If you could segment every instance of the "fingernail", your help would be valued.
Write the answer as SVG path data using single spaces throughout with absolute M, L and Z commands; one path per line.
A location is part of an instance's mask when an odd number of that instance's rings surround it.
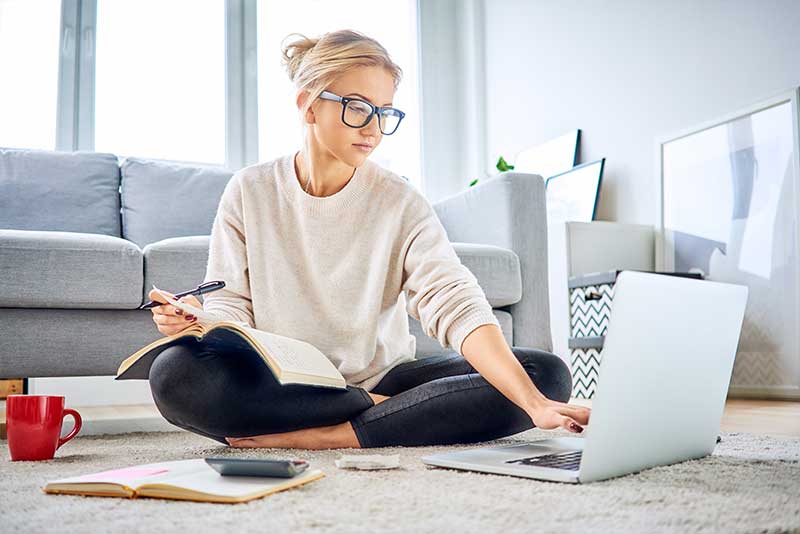
M 582 432 L 583 430 L 584 429 L 580 426 L 574 423 L 571 423 L 571 428 L 576 432 Z
M 186 315 L 185 318 L 190 321 L 194 320 L 195 318 L 195 316 L 191 315 Z
M 182 315 L 184 313 L 183 310 L 179 309 L 176 309 L 175 312 L 177 315 Z

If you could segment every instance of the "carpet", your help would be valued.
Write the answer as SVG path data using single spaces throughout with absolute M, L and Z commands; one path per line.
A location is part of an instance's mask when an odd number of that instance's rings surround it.
M 800 438 L 721 432 L 722 439 L 711 456 L 586 485 L 575 485 L 437 468 L 424 465 L 418 457 L 438 451 L 572 435 L 564 430 L 543 431 L 535 428 L 507 438 L 473 445 L 320 450 L 234 449 L 189 432 L 148 432 L 77 437 L 57 451 L 54 460 L 35 462 L 10 462 L 6 440 L 0 441 L 0 532 L 165 532 L 248 531 L 349 533 L 353 532 L 407 533 L 412 532 L 582 532 L 800 532 Z M 325 479 L 243 504 L 232 505 L 144 499 L 129 499 L 46 494 L 40 489 L 48 480 L 143 463 L 218 455 L 242 457 L 301 457 L 326 473 Z M 344 454 L 400 454 L 401 470 L 349 471 L 336 468 L 334 460 Z

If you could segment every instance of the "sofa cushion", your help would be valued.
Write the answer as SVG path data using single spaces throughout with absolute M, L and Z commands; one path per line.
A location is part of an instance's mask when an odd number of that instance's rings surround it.
M 0 288 L 0 307 L 131 309 L 141 304 L 142 275 L 143 271 L 142 252 L 135 244 L 118 237 L 86 233 L 0 229 L 0 270 L 2 277 Z
M 29 149 L 0 148 L 0 228 L 25 230 L 64 231 L 121 236 L 119 191 L 120 177 L 117 155 L 88 152 L 64 152 Z
M 225 168 L 209 165 L 192 165 L 175 162 L 128 157 L 121 164 L 122 236 L 136 243 L 141 247 L 167 238 L 210 234 L 212 225 L 223 190 L 233 173 Z
M 520 302 L 522 295 L 522 289 L 519 257 L 511 250 L 496 246 L 471 243 L 465 243 L 453 242 L 453 247 L 462 262 L 475 276 L 479 285 L 483 289 L 489 303 L 493 307 L 500 307 Z
M 170 292 L 175 293 L 194 288 L 203 282 L 207 264 L 209 248 L 209 236 L 190 236 L 167 239 L 146 245 L 143 250 L 144 262 L 144 269 L 143 302 L 150 301 L 148 294 L 153 285 Z M 201 303 L 203 298 L 199 296 Z

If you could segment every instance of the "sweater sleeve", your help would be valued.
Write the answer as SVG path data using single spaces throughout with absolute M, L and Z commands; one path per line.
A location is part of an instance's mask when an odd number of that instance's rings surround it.
M 463 265 L 448 238 L 445 230 L 432 208 L 428 208 L 426 216 L 414 226 L 404 242 L 403 290 L 407 296 L 407 312 L 419 321 L 425 334 L 438 340 L 443 348 L 452 347 L 462 355 L 461 345 L 468 334 L 481 325 L 490 324 L 500 325 L 475 277 L 469 269 Z
M 204 282 L 215 280 L 225 280 L 225 288 L 204 295 L 203 309 L 223 320 L 239 322 L 255 327 L 252 305 L 246 249 L 246 242 L 242 212 L 242 192 L 239 174 L 234 174 L 225 187 L 213 223 L 210 238 L 207 267 Z

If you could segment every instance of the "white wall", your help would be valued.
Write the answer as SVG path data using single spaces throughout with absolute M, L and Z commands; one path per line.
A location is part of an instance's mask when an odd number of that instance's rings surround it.
M 144 404 L 154 404 L 148 381 L 144 380 L 136 380 L 116 381 L 113 376 L 92 376 L 88 377 L 56 377 L 30 378 L 28 384 L 28 393 L 38 395 L 65 395 L 66 407 L 72 407 Z
M 692 1 L 531 1 L 485 0 L 487 151 L 491 162 L 576 128 L 582 128 L 581 162 L 607 157 L 597 218 L 643 224 L 655 224 L 656 181 L 655 172 L 655 139 L 750 105 L 800 83 L 800 2 L 791 0 L 773 1 L 712 0 Z

